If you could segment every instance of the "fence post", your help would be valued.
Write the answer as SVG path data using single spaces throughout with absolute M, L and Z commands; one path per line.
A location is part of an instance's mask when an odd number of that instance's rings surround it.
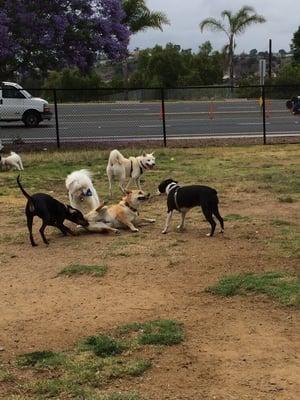
M 264 83 L 261 87 L 262 97 L 262 102 L 263 120 L 263 143 L 265 146 L 266 142 L 266 109 L 265 92 L 265 88 Z
M 168 146 L 167 145 L 166 136 L 166 128 L 165 111 L 165 100 L 164 89 L 162 86 L 161 91 L 161 114 L 163 125 L 163 135 L 164 147 Z
M 59 150 L 60 146 L 60 141 L 59 128 L 58 117 L 57 100 L 56 89 L 53 89 L 54 101 L 55 120 L 56 133 L 56 137 L 57 147 Z

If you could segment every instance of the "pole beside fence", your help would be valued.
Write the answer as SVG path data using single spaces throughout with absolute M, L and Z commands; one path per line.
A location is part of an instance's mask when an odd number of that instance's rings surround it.
M 261 88 L 262 96 L 262 102 L 263 120 L 263 143 L 265 146 L 266 142 L 266 106 L 265 91 L 265 87 L 263 84 Z
M 59 128 L 58 117 L 57 100 L 57 96 L 56 89 L 53 89 L 54 106 L 55 118 L 56 137 L 57 147 L 59 150 L 60 146 L 60 141 Z
M 164 88 L 161 88 L 161 114 L 163 126 L 163 137 L 164 147 L 168 146 L 167 145 L 166 132 L 166 128 L 165 111 L 165 99 Z

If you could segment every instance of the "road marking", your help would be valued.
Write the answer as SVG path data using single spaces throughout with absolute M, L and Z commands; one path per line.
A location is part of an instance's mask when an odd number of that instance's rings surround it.
M 140 125 L 137 127 L 142 128 L 161 128 L 162 126 L 162 124 L 158 124 L 160 125 Z M 166 127 L 171 127 L 171 125 L 166 125 Z
M 262 122 L 244 122 L 246 123 L 240 122 L 242 123 L 236 123 L 236 125 L 262 125 Z M 270 122 L 266 122 L 266 125 L 270 125 Z
M 128 108 L 122 108 L 118 109 L 112 108 L 111 111 L 147 111 L 150 109 L 148 108 L 130 108 L 132 109 Z

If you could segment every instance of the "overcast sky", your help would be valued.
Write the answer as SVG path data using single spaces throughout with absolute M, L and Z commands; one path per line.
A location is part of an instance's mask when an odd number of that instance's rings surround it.
M 204 19 L 208 17 L 221 18 L 220 13 L 226 9 L 235 12 L 243 6 L 246 5 L 254 7 L 257 14 L 263 15 L 267 21 L 262 24 L 257 24 L 250 27 L 244 33 L 237 37 L 237 42 L 236 53 L 247 52 L 254 48 L 260 51 L 268 51 L 269 39 L 272 39 L 272 46 L 274 53 L 280 49 L 290 50 L 290 44 L 294 33 L 300 25 L 300 0 L 188 0 L 146 0 L 147 7 L 152 10 L 165 12 L 169 19 L 171 24 L 170 26 L 165 26 L 163 31 L 149 29 L 142 33 L 138 33 L 131 38 L 130 47 L 131 50 L 137 47 L 141 49 L 149 47 L 153 47 L 157 44 L 164 46 L 168 42 L 179 45 L 184 49 L 192 48 L 193 51 L 197 51 L 199 45 L 208 40 L 211 42 L 214 50 L 221 50 L 226 41 L 226 37 L 224 33 L 220 32 L 212 32 L 206 29 L 202 34 L 199 28 L 199 23 Z

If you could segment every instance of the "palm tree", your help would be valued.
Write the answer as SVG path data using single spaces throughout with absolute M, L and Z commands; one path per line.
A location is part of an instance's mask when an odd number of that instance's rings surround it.
M 129 28 L 132 34 L 137 34 L 135 33 L 141 32 L 149 28 L 163 30 L 162 27 L 165 24 L 170 24 L 170 23 L 166 15 L 162 12 L 149 10 L 146 4 L 146 0 L 122 0 L 122 6 L 126 16 L 123 21 Z M 123 65 L 124 71 L 124 78 L 126 84 L 128 80 L 128 65 L 126 59 Z
M 214 18 L 208 18 L 203 20 L 199 25 L 202 33 L 204 28 L 208 28 L 214 31 L 221 31 L 225 33 L 228 39 L 228 42 L 224 49 L 228 55 L 228 59 L 229 73 L 231 85 L 233 85 L 234 79 L 234 67 L 233 63 L 234 53 L 234 49 L 236 45 L 235 41 L 235 37 L 241 34 L 245 31 L 247 27 L 253 24 L 262 23 L 266 21 L 264 17 L 255 13 L 255 8 L 248 6 L 244 6 L 234 14 L 228 10 L 224 10 L 221 14 L 222 20 L 218 20 Z M 225 23 L 224 19 L 227 19 L 227 23 Z
M 170 23 L 167 17 L 163 12 L 155 11 L 150 11 L 146 5 L 146 0 L 122 0 L 122 6 L 126 16 L 123 22 L 129 27 L 130 31 L 134 34 L 145 30 L 149 28 L 162 30 L 162 25 Z

